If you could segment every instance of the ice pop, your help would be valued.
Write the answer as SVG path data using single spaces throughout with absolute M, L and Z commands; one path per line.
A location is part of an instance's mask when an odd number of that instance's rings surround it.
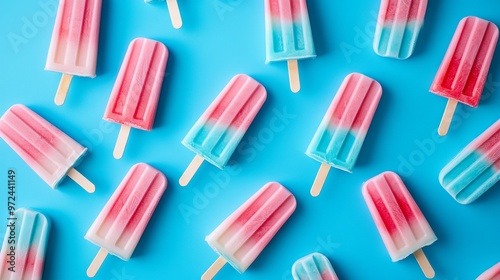
M 131 127 L 149 131 L 152 129 L 154 121 L 165 72 L 168 56 L 168 50 L 161 42 L 143 38 L 137 38 L 132 41 L 129 46 L 114 86 L 108 103 L 105 111 L 103 119 L 109 121 L 121 124 L 121 128 L 118 137 L 113 154 L 116 159 L 121 158 L 127 142 Z
M 499 33 L 497 26 L 489 21 L 475 17 L 469 16 L 461 20 L 459 24 L 439 69 L 431 86 L 430 91 L 438 95 L 448 98 L 448 102 L 438 130 L 439 134 L 443 136 L 447 134 L 458 101 L 473 107 L 477 107 L 479 103 L 492 59 L 498 39 Z
M 500 180 L 500 119 L 474 140 L 466 147 L 450 162 L 443 168 L 439 175 L 439 180 L 441 184 L 450 194 L 455 200 L 462 204 L 467 204 L 474 201 L 485 192 Z
M 212 103 L 191 129 L 181 143 L 197 154 L 182 176 L 179 181 L 181 186 L 186 186 L 203 161 L 206 160 L 221 169 L 223 169 L 266 99 L 267 95 L 265 88 L 259 83 L 247 75 L 239 74 L 232 78 L 216 99 Z
M 43 214 L 24 208 L 19 208 L 8 219 L 7 231 L 5 235 L 0 257 L 0 279 L 5 280 L 37 280 L 42 279 L 45 257 L 45 253 L 50 230 L 50 222 Z
M 330 262 L 327 257 L 322 254 L 318 253 L 313 253 L 301 258 L 294 263 L 292 267 L 292 275 L 295 280 L 339 280 Z
M 245 272 L 295 210 L 296 206 L 296 202 L 295 198 L 287 189 L 277 182 L 270 182 L 265 185 L 256 193 L 225 220 L 211 233 L 206 238 L 207 243 L 220 255 L 216 262 L 209 268 L 201 278 L 203 280 L 212 279 L 223 266 L 228 262 L 240 273 Z
M 382 88 L 378 82 L 368 77 L 358 73 L 352 73 L 345 78 L 307 149 L 306 155 L 320 162 L 321 166 L 312 187 L 311 192 L 311 196 L 319 196 L 331 166 L 346 171 L 351 172 L 355 164 L 370 125 L 382 94 Z
M 72 78 L 74 75 L 92 78 L 96 76 L 96 68 L 101 10 L 101 0 L 60 0 L 58 10 L 50 44 L 45 70 L 55 71 L 63 73 L 54 101 L 58 106 L 64 103 Z
M 49 186 L 55 189 L 64 178 L 67 175 L 88 192 L 91 193 L 95 191 L 95 186 L 76 170 L 75 168 L 86 153 L 87 149 L 79 144 L 47 121 L 23 105 L 17 104 L 9 108 L 5 113 L 0 120 L 0 136 Z
M 306 0 L 265 0 L 265 18 L 266 40 L 266 63 L 285 60 L 288 61 L 288 65 L 290 85 L 292 92 L 297 93 L 300 89 L 300 80 L 297 60 L 316 57 L 315 49 L 311 29 L 307 7 Z
M 181 28 L 183 23 L 182 24 L 182 19 L 180 13 L 178 5 L 177 0 L 157 0 L 156 2 L 160 1 L 164 2 L 166 1 L 170 15 L 173 27 L 177 29 Z M 146 3 L 154 2 L 156 1 L 150 0 L 145 0 Z
M 364 182 L 362 189 L 363 196 L 391 258 L 393 262 L 403 259 L 413 253 L 427 278 L 433 278 L 435 274 L 433 269 L 423 252 L 422 247 L 430 245 L 438 239 L 414 200 L 399 176 L 393 172 L 385 172 Z
M 423 24 L 428 0 L 382 0 L 381 3 L 375 33 L 373 47 L 375 52 L 380 56 L 391 57 L 401 59 L 407 59 L 413 53 L 419 33 Z
M 495 265 L 480 275 L 476 280 L 500 280 L 500 262 Z
M 167 181 L 164 175 L 159 171 L 149 165 L 140 162 L 132 167 L 104 207 L 86 234 L 84 238 L 93 243 L 101 248 L 88 269 L 86 274 L 90 277 L 94 277 L 108 253 L 115 255 L 123 260 L 128 261 L 136 247 L 157 205 L 167 186 Z

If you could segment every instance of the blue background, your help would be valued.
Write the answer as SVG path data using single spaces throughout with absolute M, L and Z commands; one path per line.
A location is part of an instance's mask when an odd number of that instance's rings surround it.
M 45 279 L 86 279 L 85 271 L 99 249 L 82 237 L 131 166 L 142 160 L 167 174 L 169 185 L 130 261 L 125 262 L 113 256 L 107 257 L 96 279 L 198 279 L 218 256 L 203 240 L 217 225 L 268 181 L 279 181 L 294 193 L 298 202 L 297 210 L 250 268 L 241 276 L 227 264 L 216 279 L 291 279 L 290 269 L 295 260 L 314 251 L 327 255 L 341 279 L 424 279 L 423 275 L 413 257 L 392 264 L 362 197 L 361 186 L 364 181 L 387 169 L 400 174 L 438 237 L 438 241 L 424 250 L 436 271 L 436 279 L 472 279 L 500 260 L 500 189 L 497 185 L 471 205 L 463 206 L 454 201 L 438 182 L 438 172 L 461 149 L 500 117 L 500 55 L 496 52 L 479 109 L 459 105 L 448 137 L 440 138 L 436 131 L 447 100 L 427 92 L 459 20 L 468 15 L 479 16 L 500 25 L 499 4 L 497 0 L 451 0 L 429 1 L 425 24 L 412 57 L 404 61 L 378 57 L 371 48 L 379 1 L 352 0 L 348 1 L 309 0 L 308 5 L 318 58 L 299 62 L 303 90 L 294 95 L 289 91 L 286 62 L 265 65 L 264 16 L 263 0 L 233 0 L 179 1 L 185 25 L 179 31 L 172 28 L 165 4 L 148 5 L 139 0 L 131 1 L 108 0 L 103 3 L 96 79 L 74 77 L 65 106 L 58 107 L 52 102 L 61 74 L 43 71 L 55 17 L 56 0 L 2 1 L 0 8 L 0 113 L 17 102 L 25 104 L 91 150 L 78 169 L 96 184 L 96 193 L 88 194 L 67 178 L 56 191 L 47 186 L 4 142 L 0 140 L 0 181 L 3 188 L 0 192 L 1 221 L 6 221 L 7 170 L 12 167 L 17 173 L 17 207 L 32 207 L 43 212 L 53 220 L 45 268 Z M 384 89 L 382 98 L 353 173 L 332 169 L 322 193 L 317 199 L 310 196 L 309 190 L 320 164 L 306 156 L 304 152 L 343 78 L 351 72 L 360 72 L 379 81 Z M 178 179 L 195 154 L 179 143 L 185 134 L 229 80 L 237 73 L 247 73 L 262 83 L 268 91 L 268 99 L 231 160 L 233 164 L 223 171 L 205 162 L 186 189 L 179 186 Z M 136 37 L 146 37 L 164 42 L 171 52 L 153 131 L 132 130 L 123 159 L 115 160 L 111 154 L 120 126 L 101 120 L 109 96 L 129 42 Z M 21 44 L 13 44 L 9 39 L 16 35 L 25 38 Z

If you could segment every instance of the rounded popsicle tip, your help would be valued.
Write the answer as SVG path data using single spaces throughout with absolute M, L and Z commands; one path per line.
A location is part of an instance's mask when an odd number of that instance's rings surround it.
M 57 95 L 54 99 L 54 103 L 59 106 L 62 106 L 64 103 L 65 99 L 58 95 L 58 97 Z
M 312 188 L 310 191 L 311 196 L 316 197 L 320 194 L 321 190 L 321 189 Z
M 172 23 L 174 28 L 176 29 L 180 29 L 181 28 L 183 24 L 182 21 L 177 21 Z

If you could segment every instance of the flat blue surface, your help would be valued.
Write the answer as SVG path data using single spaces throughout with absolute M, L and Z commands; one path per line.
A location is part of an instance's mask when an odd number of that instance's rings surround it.
M 161 3 L 149 5 L 140 0 L 130 1 L 108 0 L 103 3 L 97 75 L 95 79 L 74 77 L 66 104 L 59 108 L 52 102 L 61 75 L 43 70 L 53 26 L 56 0 L 2 1 L 0 8 L 0 113 L 16 102 L 25 104 L 90 149 L 78 169 L 96 184 L 96 193 L 88 194 L 67 178 L 57 190 L 50 189 L 4 142 L 0 140 L 0 225 L 7 215 L 7 170 L 12 167 L 17 173 L 17 206 L 38 209 L 51 218 L 52 226 L 45 268 L 45 279 L 86 279 L 85 271 L 99 248 L 83 239 L 85 233 L 130 167 L 137 162 L 146 162 L 166 173 L 169 185 L 130 261 L 126 262 L 111 256 L 104 263 L 96 278 L 121 280 L 142 279 L 198 279 L 217 257 L 204 240 L 204 236 L 268 181 L 279 181 L 297 195 L 297 210 L 252 266 L 241 276 L 230 265 L 223 268 L 216 279 L 291 279 L 291 266 L 295 260 L 315 251 L 327 255 L 341 279 L 424 279 L 423 275 L 413 257 L 392 263 L 361 196 L 361 186 L 364 181 L 386 170 L 393 170 L 400 174 L 438 237 L 438 241 L 424 250 L 436 271 L 436 279 L 472 279 L 500 260 L 500 186 L 495 186 L 470 206 L 459 205 L 438 183 L 438 174 L 441 168 L 468 143 L 500 117 L 500 55 L 497 49 L 479 109 L 473 109 L 459 104 L 449 136 L 442 138 L 437 135 L 437 127 L 447 100 L 427 92 L 459 20 L 468 15 L 479 16 L 500 25 L 500 3 L 495 0 L 449 0 L 429 1 L 425 24 L 412 57 L 404 61 L 376 56 L 371 47 L 379 2 L 359 0 L 345 1 L 308 0 L 312 28 L 318 58 L 299 62 L 303 90 L 294 95 L 289 91 L 286 62 L 264 65 L 265 53 L 263 0 L 237 0 L 179 1 L 185 25 L 179 31 L 172 28 L 166 6 Z M 357 71 L 376 79 L 383 86 L 383 96 L 352 174 L 332 169 L 321 196 L 310 197 L 309 190 L 320 164 L 303 154 L 345 75 Z M 180 188 L 178 179 L 194 155 L 179 142 L 228 81 L 237 73 L 246 73 L 262 83 L 268 90 L 268 99 L 231 160 L 233 164 L 222 171 L 207 163 L 202 166 L 188 187 Z M 154 128 L 151 132 L 132 130 L 123 159 L 115 160 L 111 154 L 120 126 L 101 119 L 117 74 L 129 42 L 138 36 L 163 41 L 171 51 Z M 9 42 L 14 37 L 23 41 L 17 45 Z

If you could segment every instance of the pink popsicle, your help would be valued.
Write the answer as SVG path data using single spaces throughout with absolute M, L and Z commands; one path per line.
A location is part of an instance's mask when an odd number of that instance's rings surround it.
M 167 186 L 167 181 L 164 175 L 156 169 L 144 163 L 139 163 L 132 167 L 111 197 L 90 228 L 84 238 L 102 248 L 99 252 L 88 269 L 86 274 L 90 277 L 94 277 L 108 253 L 115 255 L 124 260 L 129 260 L 139 241 L 155 209 Z
M 405 258 L 409 255 L 413 253 L 427 278 L 434 278 L 434 271 L 424 254 L 421 248 L 431 244 L 437 239 L 433 231 L 414 200 L 399 176 L 393 172 L 385 172 L 369 180 L 363 185 L 362 192 L 366 203 L 389 253 L 394 262 Z
M 56 20 L 54 27 L 45 68 L 47 70 L 64 73 L 62 77 L 54 102 L 58 105 L 63 105 L 73 75 L 88 77 L 92 78 L 96 76 L 96 67 L 98 47 L 101 7 L 101 0 L 60 0 Z
M 131 127 L 148 131 L 152 129 L 154 121 L 161 89 L 165 74 L 165 70 L 168 58 L 168 50 L 161 42 L 143 38 L 137 38 L 131 42 L 129 46 L 106 108 L 103 119 L 109 121 L 121 124 L 121 128 L 119 134 L 114 153 L 115 158 L 121 158 L 126 144 Z
M 288 219 L 294 211 L 296 207 L 296 201 L 294 196 L 287 189 L 277 182 L 270 182 L 265 185 L 239 208 L 225 220 L 210 234 L 206 238 L 207 243 L 221 256 L 218 259 L 207 271 L 202 277 L 202 279 L 212 279 L 223 266 L 228 262 L 239 272 L 243 274 L 263 250 L 282 226 Z
M 480 18 L 470 16 L 461 20 L 457 28 L 440 67 L 431 86 L 430 91 L 438 95 L 448 98 L 448 103 L 441 122 L 439 130 L 440 135 L 446 135 L 458 102 L 474 107 L 478 106 L 483 90 L 492 59 L 497 44 L 499 33 L 498 28 L 495 24 Z

